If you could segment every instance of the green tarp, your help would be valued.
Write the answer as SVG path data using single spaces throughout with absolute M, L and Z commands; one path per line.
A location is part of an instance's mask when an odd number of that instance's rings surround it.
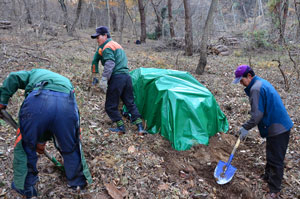
M 146 124 L 147 131 L 154 134 L 160 132 L 162 136 L 170 141 L 174 149 L 179 150 L 187 150 L 196 144 L 203 144 L 207 145 L 209 141 L 209 137 L 214 135 L 218 132 L 226 132 L 228 129 L 228 122 L 225 115 L 224 115 L 211 92 L 201 84 L 191 75 L 187 72 L 172 70 L 149 68 L 140 68 L 131 72 L 132 81 L 134 90 L 135 102 Z

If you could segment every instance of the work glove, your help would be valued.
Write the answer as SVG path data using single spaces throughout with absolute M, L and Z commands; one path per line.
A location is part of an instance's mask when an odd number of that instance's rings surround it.
M 94 86 L 95 85 L 99 82 L 98 78 L 94 77 L 93 78 L 92 85 Z
M 44 154 L 44 153 L 46 142 L 42 142 L 44 143 L 38 143 L 36 147 L 36 152 L 38 152 L 40 154 Z
M 98 77 L 99 73 L 91 73 L 91 78 L 90 82 L 92 85 L 92 86 L 96 85 L 99 81 Z
M 100 81 L 100 87 L 103 91 L 105 94 L 107 90 L 107 85 L 108 87 L 107 82 L 107 78 L 106 77 L 102 77 Z
M 238 131 L 241 140 L 244 140 L 246 138 L 248 134 L 248 130 L 246 130 L 243 126 L 241 129 L 240 127 L 239 133 Z

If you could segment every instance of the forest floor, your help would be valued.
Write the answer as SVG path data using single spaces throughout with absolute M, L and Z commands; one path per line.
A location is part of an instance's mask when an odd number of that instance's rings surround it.
M 240 144 L 232 163 L 238 170 L 229 184 L 217 185 L 214 176 L 214 170 L 219 160 L 227 161 L 237 138 L 234 134 L 249 117 L 249 103 L 241 85 L 232 85 L 235 68 L 240 64 L 248 64 L 249 58 L 237 47 L 230 56 L 208 56 L 208 63 L 205 73 L 201 76 L 194 74 L 199 58 L 199 54 L 189 57 L 183 56 L 183 51 L 162 48 L 159 52 L 160 41 L 147 40 L 147 44 L 135 45 L 133 38 L 126 38 L 122 44 L 127 54 L 131 70 L 141 67 L 149 67 L 173 69 L 188 71 L 201 83 L 211 91 L 227 118 L 230 126 L 227 133 L 218 133 L 210 139 L 209 146 L 197 145 L 186 151 L 177 151 L 172 148 L 170 143 L 159 134 L 150 134 L 143 137 L 137 136 L 135 126 L 126 121 L 127 134 L 120 136 L 107 130 L 112 124 L 104 110 L 104 102 L 105 98 L 98 88 L 92 88 L 94 95 L 90 95 L 91 76 L 90 69 L 91 62 L 97 46 L 95 40 L 89 39 L 94 30 L 79 31 L 74 38 L 66 36 L 63 29 L 58 30 L 60 34 L 56 37 L 44 35 L 40 38 L 36 37 L 32 30 L 23 28 L 10 31 L 0 29 L 0 83 L 11 71 L 26 70 L 34 68 L 45 68 L 69 77 L 75 87 L 76 97 L 81 116 L 82 139 L 83 149 L 94 181 L 83 193 L 67 189 L 65 176 L 53 166 L 45 156 L 39 155 L 38 167 L 40 180 L 38 186 L 39 198 L 83 198 L 87 199 L 132 198 L 166 198 L 170 199 L 189 198 L 263 198 L 267 191 L 267 186 L 259 176 L 264 173 L 265 159 L 265 140 L 260 137 L 256 128 L 252 130 L 249 137 Z M 260 51 L 254 53 L 251 60 L 257 75 L 269 80 L 279 92 L 286 107 L 294 123 L 294 127 L 291 132 L 289 147 L 285 160 L 285 172 L 282 186 L 281 197 L 285 199 L 300 199 L 300 82 L 293 73 L 293 68 L 286 57 L 278 53 Z M 16 198 L 20 197 L 9 187 L 13 176 L 12 166 L 15 130 L 0 120 L 0 198 Z M 22 91 L 18 91 L 11 99 L 7 109 L 16 120 L 20 105 L 24 99 Z M 286 92 L 283 78 L 276 64 L 270 60 L 281 57 L 282 67 L 288 76 L 290 83 L 290 88 Z M 47 143 L 47 150 L 62 162 L 62 160 L 52 143 Z M 113 38 L 117 41 L 118 37 L 113 34 Z

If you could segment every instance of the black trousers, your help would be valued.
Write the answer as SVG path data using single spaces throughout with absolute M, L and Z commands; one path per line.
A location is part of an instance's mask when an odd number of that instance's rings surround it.
M 115 122 L 122 120 L 122 117 L 119 110 L 118 111 L 119 102 L 120 98 L 126 106 L 131 116 L 133 122 L 138 118 L 142 117 L 141 116 L 134 102 L 134 98 L 131 78 L 129 74 L 118 74 L 116 75 L 112 75 L 108 83 L 108 90 L 107 88 L 105 107 L 106 112 L 112 121 Z
M 265 170 L 265 175 L 267 176 L 268 180 L 268 185 L 271 193 L 275 193 L 280 192 L 281 188 L 282 178 L 283 180 L 284 166 L 284 160 L 288 145 L 289 141 L 290 134 L 290 130 L 286 132 L 272 137 L 267 137 L 266 150 L 266 156 L 267 162 Z

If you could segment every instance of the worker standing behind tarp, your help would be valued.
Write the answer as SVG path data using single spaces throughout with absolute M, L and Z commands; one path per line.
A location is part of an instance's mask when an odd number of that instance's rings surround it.
M 38 171 L 36 165 L 38 157 L 36 152 L 43 153 L 46 141 L 54 137 L 58 149 L 64 160 L 64 164 L 68 186 L 76 189 L 79 185 L 82 190 L 86 185 L 86 179 L 90 184 L 92 181 L 91 176 L 82 151 L 81 152 L 80 133 L 80 125 L 79 114 L 74 94 L 74 89 L 69 79 L 56 73 L 43 69 L 34 69 L 30 71 L 24 71 L 12 72 L 5 80 L 0 88 L 0 110 L 5 109 L 10 98 L 19 89 L 25 89 L 25 99 L 20 109 L 19 116 L 20 129 L 18 131 L 14 151 L 14 160 L 13 162 L 14 176 L 12 184 L 12 188 L 22 195 L 30 198 L 37 195 L 35 185 L 38 180 Z
M 142 123 L 141 116 L 134 102 L 133 90 L 132 86 L 132 82 L 127 64 L 127 57 L 122 47 L 116 42 L 112 40 L 109 31 L 107 27 L 103 26 L 96 28 L 96 33 L 91 36 L 92 39 L 97 39 L 98 47 L 93 59 L 92 64 L 92 73 L 99 73 L 98 66 L 99 60 L 104 67 L 101 80 L 100 81 L 100 87 L 106 94 L 105 110 L 108 115 L 113 122 L 116 122 L 117 126 L 116 128 L 109 128 L 113 132 L 117 132 L 120 134 L 125 134 L 125 128 L 123 120 L 121 115 L 118 109 L 119 103 L 119 98 L 123 101 L 131 115 L 131 119 L 133 123 L 137 125 L 138 129 L 138 133 L 141 135 L 145 134 L 145 132 Z M 98 81 L 93 80 L 94 83 Z

